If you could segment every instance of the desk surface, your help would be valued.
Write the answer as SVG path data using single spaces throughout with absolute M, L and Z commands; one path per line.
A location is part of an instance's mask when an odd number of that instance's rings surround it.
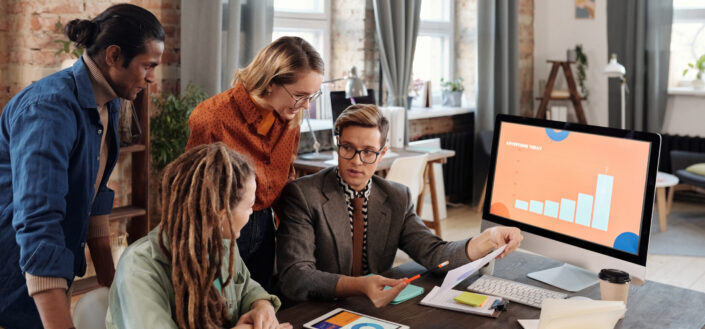
M 436 285 L 440 285 L 443 277 L 429 276 L 414 281 L 415 285 L 421 286 L 427 291 L 423 295 L 397 305 L 391 305 L 378 309 L 365 297 L 360 296 L 342 299 L 335 302 L 316 301 L 301 303 L 278 312 L 279 321 L 291 322 L 294 328 L 301 328 L 303 324 L 338 307 L 346 308 L 358 312 L 407 325 L 413 328 L 521 328 L 516 319 L 538 319 L 541 310 L 516 303 L 509 303 L 508 310 L 495 319 L 423 306 L 417 303 Z M 616 328 L 701 328 L 705 323 L 705 312 L 701 309 L 705 303 L 705 293 L 698 292 L 655 282 L 647 281 L 642 287 L 630 286 L 626 317 L 617 324 Z M 521 252 L 516 252 L 496 262 L 494 275 L 545 288 L 557 289 L 526 277 L 527 273 L 560 265 L 561 263 L 544 257 Z M 425 269 L 419 265 L 411 262 L 391 270 L 388 276 L 396 278 L 413 275 Z M 599 285 L 595 285 L 575 294 L 600 299 Z M 461 290 L 478 277 L 476 273 L 455 288 Z
M 437 161 L 446 159 L 455 155 L 455 151 L 443 149 L 432 149 L 416 148 L 411 147 L 406 149 L 398 148 L 390 148 L 390 150 L 398 155 L 393 157 L 384 157 L 377 167 L 377 171 L 389 169 L 393 161 L 398 157 L 413 156 L 427 153 L 429 162 Z M 325 168 L 334 166 L 337 164 L 326 163 L 326 161 L 312 160 L 307 160 L 297 157 L 294 163 L 294 167 L 299 170 L 309 173 L 316 172 Z M 322 153 L 332 155 L 333 151 L 320 152 Z

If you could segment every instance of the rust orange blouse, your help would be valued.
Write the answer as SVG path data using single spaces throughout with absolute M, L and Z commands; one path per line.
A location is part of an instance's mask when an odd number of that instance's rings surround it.
M 276 112 L 258 107 L 252 100 L 242 84 L 238 83 L 235 87 L 208 99 L 197 106 L 189 117 L 190 136 L 186 148 L 187 150 L 196 146 L 221 141 L 233 149 L 248 157 L 255 168 L 257 188 L 254 210 L 261 210 L 270 207 L 279 195 L 287 181 L 293 177 L 293 164 L 297 153 L 300 135 L 298 126 L 290 128 L 288 122 L 280 118 Z

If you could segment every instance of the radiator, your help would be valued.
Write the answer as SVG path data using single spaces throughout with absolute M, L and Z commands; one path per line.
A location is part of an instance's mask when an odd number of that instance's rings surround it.
M 667 172 L 671 173 L 671 161 L 670 152 L 673 150 L 678 150 L 705 153 L 705 138 L 701 137 L 697 137 L 674 135 L 662 134 L 662 140 L 659 167 L 659 171 Z
M 425 135 L 417 139 L 440 138 L 442 148 L 456 151 L 455 157 L 448 158 L 447 163 L 443 165 L 443 174 L 445 189 L 445 193 L 451 202 L 461 203 L 466 203 L 471 201 L 473 196 L 472 190 L 473 176 L 473 131 L 460 131 L 438 134 Z

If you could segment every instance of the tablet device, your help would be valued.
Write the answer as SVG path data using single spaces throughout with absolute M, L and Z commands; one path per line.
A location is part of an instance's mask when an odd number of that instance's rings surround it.
M 404 325 L 373 317 L 341 308 L 338 308 L 304 324 L 303 328 L 313 329 L 409 329 L 409 326 Z

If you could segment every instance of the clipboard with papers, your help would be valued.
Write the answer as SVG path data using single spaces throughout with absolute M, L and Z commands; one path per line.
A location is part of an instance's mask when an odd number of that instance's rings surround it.
M 482 258 L 452 270 L 448 271 L 444 280 L 440 287 L 436 286 L 421 300 L 420 304 L 426 306 L 462 312 L 495 318 L 499 316 L 500 311 L 490 308 L 498 300 L 502 301 L 500 297 L 488 296 L 488 300 L 481 306 L 475 307 L 464 304 L 458 303 L 453 299 L 465 291 L 451 289 L 469 277 L 503 252 L 506 246 L 503 246 Z

